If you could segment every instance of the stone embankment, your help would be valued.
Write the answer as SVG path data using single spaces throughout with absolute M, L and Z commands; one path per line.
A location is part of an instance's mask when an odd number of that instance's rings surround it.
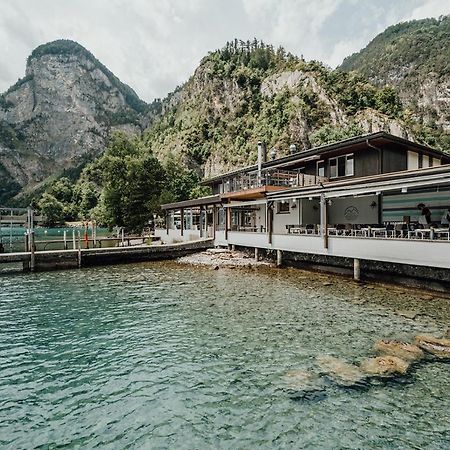
M 256 260 L 253 255 L 239 251 L 232 251 L 224 249 L 218 249 L 214 248 L 201 252 L 181 257 L 177 259 L 177 262 L 185 264 L 189 264 L 201 266 L 210 266 L 217 270 L 221 268 L 240 268 L 260 266 L 273 267 L 273 263 L 263 260 Z

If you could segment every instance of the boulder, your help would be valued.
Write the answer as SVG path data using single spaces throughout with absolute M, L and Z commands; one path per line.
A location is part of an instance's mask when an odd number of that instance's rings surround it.
M 387 355 L 394 356 L 402 359 L 408 362 L 418 361 L 424 357 L 424 353 L 418 346 L 408 343 L 398 341 L 394 340 L 381 340 L 376 342 L 374 346 L 374 350 L 382 354 Z
M 289 391 L 291 398 L 301 398 L 310 397 L 324 390 L 324 386 L 319 377 L 315 374 L 311 372 L 300 370 L 291 370 L 286 373 L 284 377 L 284 381 L 286 385 L 286 389 Z
M 329 377 L 339 385 L 347 386 L 351 386 L 364 382 L 365 376 L 357 366 L 353 365 L 334 357 L 326 355 L 316 357 L 316 361 L 321 370 Z
M 439 358 L 450 358 L 450 339 L 446 339 L 444 338 L 440 339 L 433 336 L 420 335 L 415 337 L 415 341 L 417 346 L 429 353 L 430 353 Z
M 381 356 L 383 357 L 370 358 L 362 362 L 360 367 L 362 371 L 368 375 L 373 376 L 391 376 L 400 374 L 401 375 L 405 374 L 408 370 L 409 364 L 408 362 L 402 359 L 395 356 Z

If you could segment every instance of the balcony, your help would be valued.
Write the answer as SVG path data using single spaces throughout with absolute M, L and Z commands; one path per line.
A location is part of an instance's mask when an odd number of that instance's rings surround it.
M 327 177 L 322 177 L 299 173 L 295 171 L 281 170 L 265 170 L 260 178 L 257 173 L 249 173 L 222 180 L 223 194 L 235 193 L 245 191 L 268 191 L 298 187 L 311 186 L 328 181 Z

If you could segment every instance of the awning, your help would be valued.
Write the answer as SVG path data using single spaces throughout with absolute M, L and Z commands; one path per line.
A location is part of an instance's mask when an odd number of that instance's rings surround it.
M 263 199 L 265 200 L 258 200 L 243 202 L 233 202 L 226 204 L 223 205 L 224 208 L 242 207 L 249 206 L 267 204 L 267 200 Z
M 193 207 L 197 206 L 212 205 L 216 204 L 221 203 L 221 199 L 220 195 L 213 195 L 215 196 L 201 197 L 203 198 L 194 199 L 173 203 L 165 204 L 161 205 L 161 209 L 166 210 L 174 210 Z

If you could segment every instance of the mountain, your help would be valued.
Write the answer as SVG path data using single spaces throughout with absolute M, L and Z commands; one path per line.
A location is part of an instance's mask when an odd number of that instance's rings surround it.
M 129 133 L 139 134 L 148 126 L 150 106 L 141 100 L 131 88 L 124 84 L 103 65 L 87 50 L 76 42 L 65 40 L 59 40 L 37 47 L 27 59 L 25 76 L 0 97 L 0 203 L 23 189 L 27 192 L 35 189 L 49 177 L 64 172 L 76 171 L 103 151 L 106 141 L 112 130 L 121 129 Z
M 294 144 L 300 149 L 361 133 L 383 130 L 405 137 L 412 137 L 400 119 L 402 107 L 394 89 L 387 87 L 378 88 L 372 85 L 360 74 L 331 71 L 319 62 L 309 62 L 259 41 L 245 42 L 234 40 L 221 49 L 211 53 L 204 58 L 192 77 L 163 103 L 163 111 L 145 133 L 146 142 L 150 149 L 163 160 L 168 157 L 181 158 L 188 166 L 196 168 L 207 176 L 212 175 L 256 161 L 257 140 L 263 140 L 269 148 L 275 147 L 279 156 L 287 153 L 290 144 Z
M 376 37 L 361 51 L 350 56 L 345 59 L 339 69 L 343 71 L 357 71 L 377 86 L 392 85 L 397 89 L 404 106 L 410 110 L 414 120 L 439 133 L 450 133 L 450 16 L 445 16 L 438 19 L 426 19 L 397 24 L 388 28 Z

